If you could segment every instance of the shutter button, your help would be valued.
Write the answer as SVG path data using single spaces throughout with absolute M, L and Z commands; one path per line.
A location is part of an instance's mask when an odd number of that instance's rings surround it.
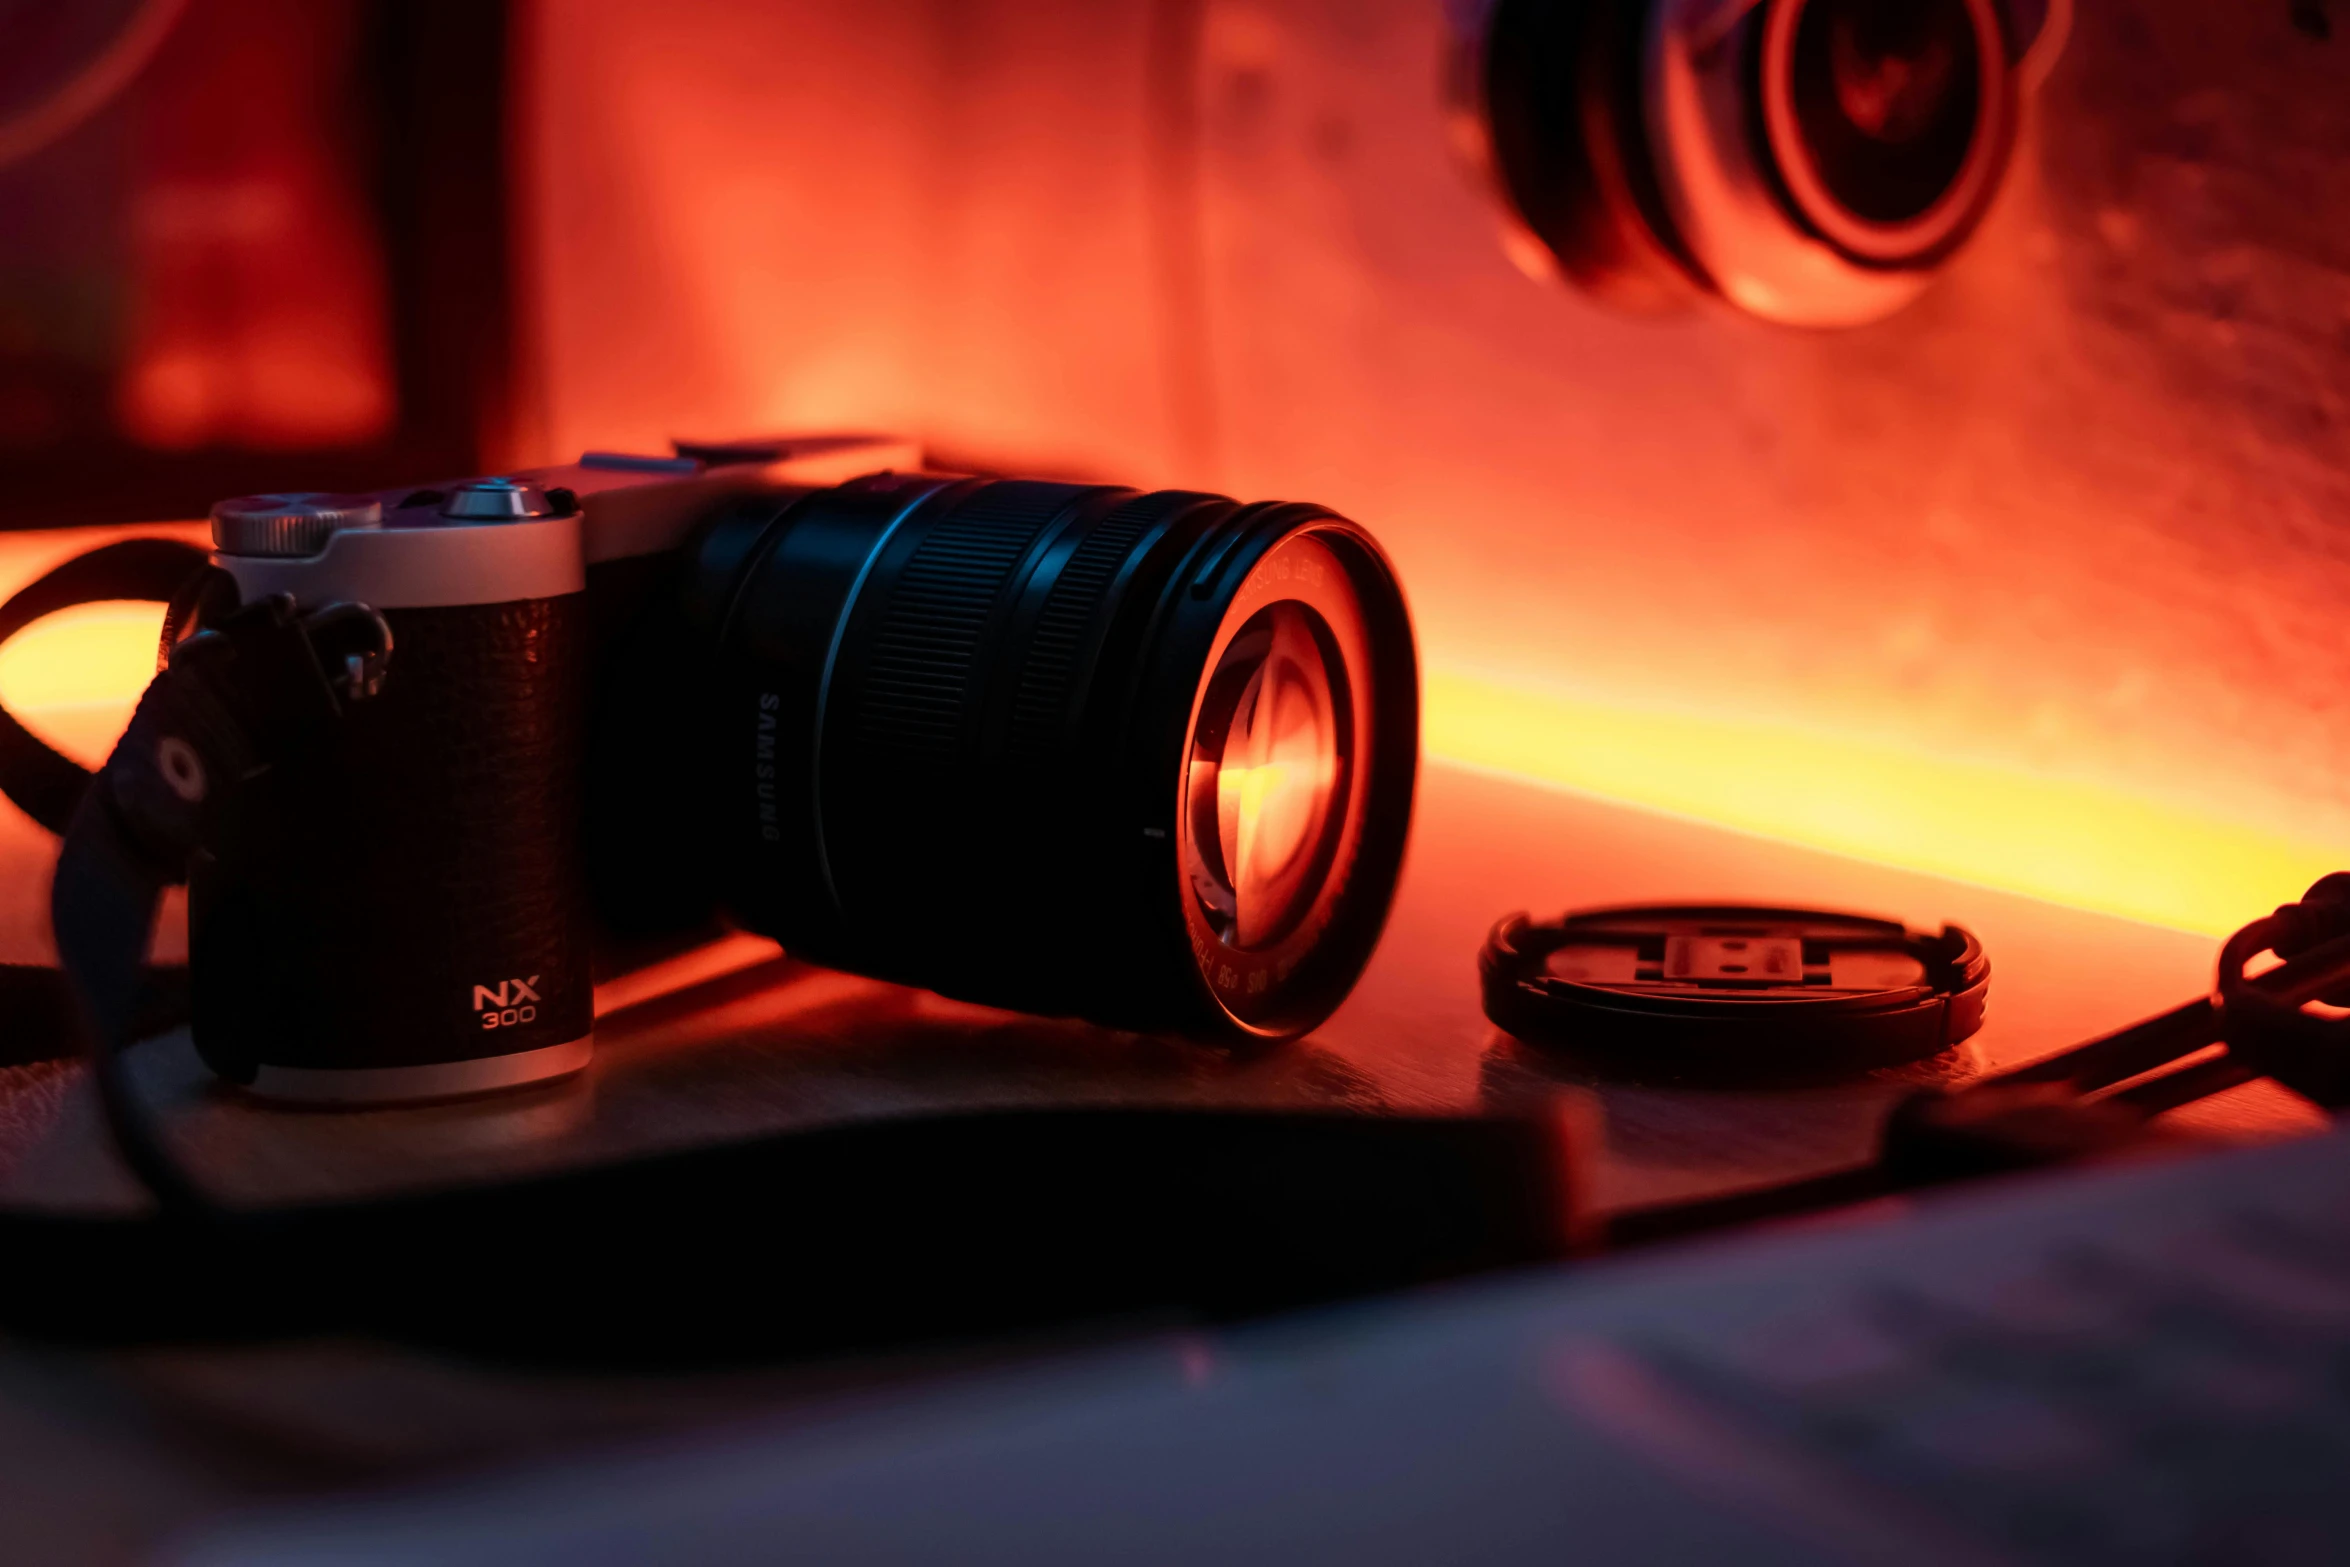
M 511 522 L 568 516 L 577 509 L 577 498 L 569 489 L 557 488 L 545 491 L 511 478 L 488 478 L 458 486 L 449 491 L 439 513 L 445 519 L 469 523 Z

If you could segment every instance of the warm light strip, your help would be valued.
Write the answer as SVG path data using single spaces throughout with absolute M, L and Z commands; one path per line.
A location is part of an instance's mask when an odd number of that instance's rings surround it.
M 39 620 L 0 648 L 0 696 L 12 710 L 27 711 L 105 703 L 124 703 L 141 691 L 155 670 L 162 609 L 154 604 L 109 602 L 79 606 Z
M 771 939 L 738 932 L 722 936 L 704 945 L 604 981 L 593 988 L 594 1014 L 600 1020 L 626 1009 L 778 959 L 782 951 Z
M 1786 727 L 1626 707 L 1438 669 L 1426 678 L 1424 746 L 1430 756 L 1869 860 L 2214 936 L 2296 897 L 2321 874 L 2350 866 L 2350 847 L 2288 837 L 2126 792 Z
M 1871 860 L 2190 931 L 2219 935 L 2295 896 L 2321 873 L 2350 866 L 2350 847 L 2283 835 L 2123 791 L 1782 726 L 1641 708 L 1522 687 L 1458 671 L 1436 670 L 1426 680 L 1425 748 L 1432 757 Z M 153 605 L 96 605 L 50 618 L 0 649 L 0 699 L 85 762 L 98 761 L 152 669 L 158 609 Z
M 155 604 L 112 602 L 80 606 L 37 621 L 0 647 L 0 702 L 87 766 L 101 761 L 154 671 L 163 609 Z M 200 545 L 209 539 L 206 525 L 186 522 L 0 533 L 0 599 L 12 595 L 42 573 L 89 550 L 127 538 L 169 538 Z

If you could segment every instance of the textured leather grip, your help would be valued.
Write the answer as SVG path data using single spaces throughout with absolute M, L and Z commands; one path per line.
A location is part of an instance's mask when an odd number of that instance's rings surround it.
M 579 839 L 587 618 L 577 594 L 505 604 L 387 611 L 397 645 L 381 695 L 355 710 L 330 747 L 283 763 L 244 792 L 218 858 L 191 876 L 190 931 L 195 1040 L 206 1061 L 231 1080 L 251 1081 L 258 1066 L 330 1069 L 414 1067 L 504 1055 L 571 1042 L 588 1034 L 593 1017 Z

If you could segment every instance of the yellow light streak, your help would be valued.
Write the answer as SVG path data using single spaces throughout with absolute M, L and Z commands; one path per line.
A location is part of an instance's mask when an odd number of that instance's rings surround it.
M 1800 844 L 2170 927 L 2217 936 L 2295 896 L 2319 875 L 2350 865 L 2350 846 L 2288 835 L 2127 791 L 1786 726 L 1648 709 L 1523 687 L 1457 671 L 1435 670 L 1427 676 L 1424 742 L 1433 757 Z M 0 701 L 87 762 L 99 759 L 151 673 L 159 611 L 154 605 L 105 603 L 49 616 L 0 649 Z M 1247 818 L 1271 807 L 1277 768 L 1242 782 Z
M 2165 926 L 2218 936 L 2295 897 L 2320 875 L 2350 866 L 2350 845 L 2295 838 L 2125 791 L 1790 727 L 1648 710 L 1520 687 L 1458 671 L 1432 670 L 1426 678 L 1424 748 L 1432 756 L 1834 852 Z
M 38 620 L 0 648 L 0 701 L 19 713 L 96 704 L 119 704 L 127 709 L 154 673 L 162 610 L 154 604 L 106 602 L 79 606 Z
M 158 604 L 110 602 L 80 606 L 34 622 L 0 648 L 0 702 L 49 742 L 83 764 L 94 766 L 104 759 L 153 672 L 163 610 Z M 86 551 L 125 538 L 173 538 L 200 545 L 209 539 L 205 524 L 163 523 L 150 525 L 29 531 L 0 535 L 0 597 L 9 596 L 43 572 Z

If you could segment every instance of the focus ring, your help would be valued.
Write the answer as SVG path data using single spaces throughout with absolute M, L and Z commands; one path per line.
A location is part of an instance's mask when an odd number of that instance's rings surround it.
M 1136 544 L 1161 521 L 1168 508 L 1164 493 L 1134 496 L 1094 526 L 1076 546 L 1053 585 L 1029 637 L 1013 705 L 1007 749 L 1017 758 L 1045 758 L 1057 749 L 1066 730 L 1071 697 L 1078 684 L 1080 658 L 1105 599 Z
M 978 645 L 1003 588 L 1039 537 L 1085 490 L 1063 484 L 1006 481 L 983 490 L 933 525 L 898 578 L 876 631 L 858 718 L 858 740 L 896 753 L 943 757 L 955 751 Z

